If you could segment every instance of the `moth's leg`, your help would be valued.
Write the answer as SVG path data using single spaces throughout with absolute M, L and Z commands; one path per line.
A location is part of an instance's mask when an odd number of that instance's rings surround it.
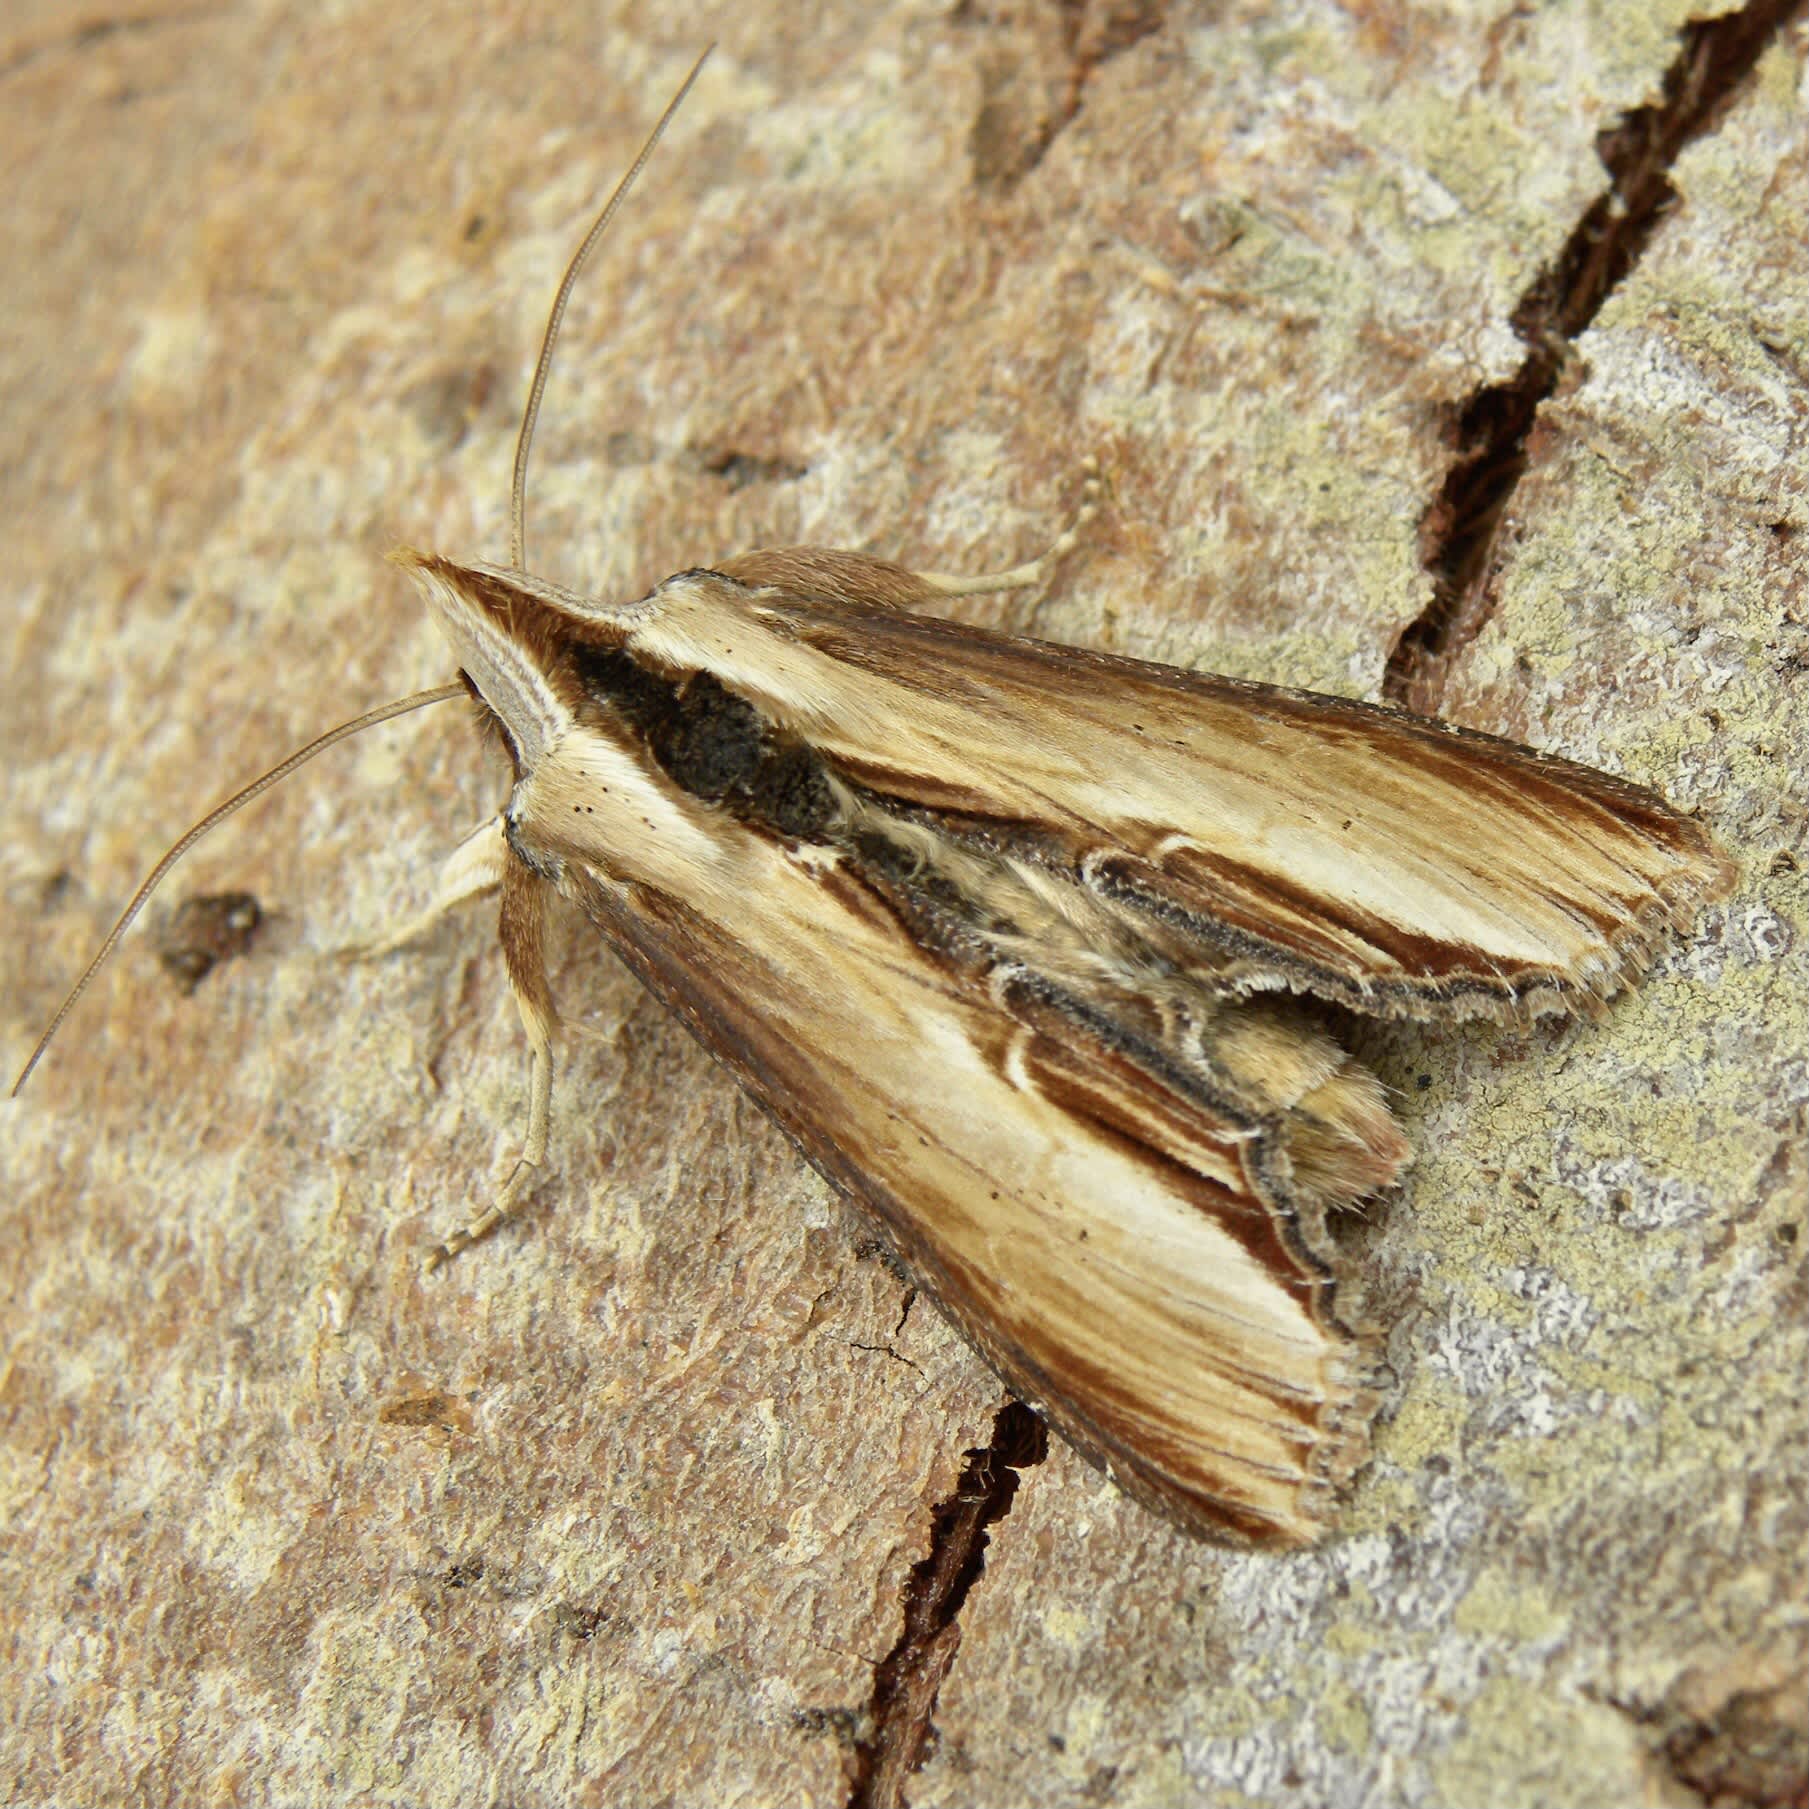
M 500 815 L 487 820 L 466 836 L 443 863 L 431 903 L 387 935 L 371 943 L 352 945 L 339 952 L 347 959 L 373 958 L 389 954 L 425 935 L 453 910 L 501 884 L 509 856 Z
M 1086 475 L 1082 499 L 1066 527 L 1046 549 L 1034 559 L 1002 572 L 969 576 L 928 572 L 912 574 L 937 598 L 980 595 L 1031 587 L 1044 582 L 1055 565 L 1075 547 L 1082 532 L 1098 511 L 1103 493 L 1103 480 L 1097 460 L 1089 458 L 1083 463 Z
M 1001 572 L 969 576 L 916 571 L 892 561 L 836 549 L 797 547 L 749 551 L 721 562 L 712 569 L 747 584 L 772 586 L 837 602 L 873 607 L 914 608 L 949 598 L 1026 588 L 1043 582 L 1056 563 L 1070 551 L 1099 506 L 1104 487 L 1096 460 L 1088 459 L 1083 499 L 1065 529 L 1038 558 Z
M 553 1040 L 557 1019 L 544 962 L 547 883 L 515 857 L 506 855 L 502 873 L 500 936 L 508 977 L 528 1041 L 530 1052 L 529 1122 L 522 1153 L 491 1206 L 470 1224 L 450 1235 L 428 1259 L 433 1268 L 490 1234 L 514 1212 L 522 1188 L 544 1161 L 549 1135 L 553 1070 Z

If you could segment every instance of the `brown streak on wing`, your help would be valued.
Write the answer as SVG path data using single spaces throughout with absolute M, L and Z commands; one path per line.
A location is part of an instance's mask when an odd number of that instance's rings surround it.
M 1092 1072 L 1066 1047 L 1038 1038 L 1027 1054 L 1026 1066 L 1040 1093 L 1156 1171 L 1161 1181 L 1205 1214 L 1318 1319 L 1338 1324 L 1331 1267 L 1305 1248 L 1289 1215 L 1262 1204 L 1254 1175 L 1242 1192 L 1202 1177 L 1185 1161 L 1181 1142 L 1147 1110 L 1127 1111 L 1125 1105 L 1152 1106 L 1163 1117 L 1162 1102 L 1135 1097 L 1149 1083 L 1120 1059 L 1109 1076 Z M 1318 1403 L 1279 1389 L 1272 1394 L 1276 1405 L 1310 1424 Z M 1229 1359 L 1218 1359 L 1219 1372 L 1251 1382 L 1265 1382 L 1263 1373 Z M 1159 1145 L 1142 1140 L 1144 1130 L 1163 1138 Z
M 1272 1168 L 1278 1129 L 1235 1114 L 1221 1102 L 1216 1118 L 1184 1076 L 1164 1074 L 1152 1067 L 1157 1051 L 1144 1051 L 1145 1060 L 1090 1035 L 1058 1006 L 1019 998 L 1016 1011 L 1023 1022 L 1044 1026 L 1023 1037 L 1015 1052 L 1028 1083 L 1047 1099 L 1112 1142 L 1210 1220 L 1316 1315 L 1329 1315 L 1332 1294 L 1330 1248 L 1319 1225 L 1303 1226 L 1295 1212 L 1276 1210 L 1288 1190 Z

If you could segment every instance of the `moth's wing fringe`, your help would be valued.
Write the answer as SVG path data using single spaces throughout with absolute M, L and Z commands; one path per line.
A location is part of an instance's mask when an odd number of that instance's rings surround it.
M 1674 873 L 1609 934 L 1609 948 L 1572 974 L 1511 981 L 1503 977 L 1498 991 L 1468 988 L 1448 994 L 1449 1015 L 1456 1020 L 1475 1019 L 1517 1029 L 1530 1028 L 1538 1018 L 1555 1017 L 1601 1021 L 1613 1000 L 1636 988 L 1675 947 L 1675 938 L 1696 928 L 1704 911 L 1726 898 L 1737 879 L 1737 868 L 1703 835 L 1700 840 L 1703 866 Z M 1397 1020 L 1422 1020 L 1428 1015 L 1422 998 L 1404 999 L 1378 988 L 1335 999 L 1368 1016 Z M 1329 988 L 1283 975 L 1286 990 L 1309 996 L 1325 996 Z

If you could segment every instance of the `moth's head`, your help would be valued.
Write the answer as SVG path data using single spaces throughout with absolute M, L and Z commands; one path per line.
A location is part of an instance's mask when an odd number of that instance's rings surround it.
M 471 688 L 496 717 L 522 772 L 531 771 L 571 727 L 582 689 L 572 666 L 575 653 L 585 641 L 597 638 L 599 623 L 584 619 L 585 601 L 501 568 L 461 565 L 438 556 L 403 549 L 392 557 L 414 578 Z

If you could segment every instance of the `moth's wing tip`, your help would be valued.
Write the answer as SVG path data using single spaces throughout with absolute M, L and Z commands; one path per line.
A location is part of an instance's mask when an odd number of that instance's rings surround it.
M 1696 929 L 1705 912 L 1724 901 L 1736 890 L 1741 874 L 1740 863 L 1699 825 L 1691 822 L 1694 833 L 1687 842 L 1687 859 L 1655 885 L 1651 895 L 1614 934 L 1599 970 L 1577 977 L 1586 994 L 1581 1008 L 1595 1015 L 1610 1000 L 1639 983 L 1678 939 Z
M 1627 908 L 1621 920 L 1607 927 L 1593 946 L 1564 965 L 1510 980 L 1501 975 L 1497 985 L 1448 1002 L 1460 1016 L 1486 1019 L 1522 1030 L 1547 1017 L 1603 1019 L 1612 1003 L 1641 984 L 1679 939 L 1697 929 L 1706 912 L 1725 902 L 1738 886 L 1742 865 L 1693 821 L 1692 830 L 1671 871 L 1650 882 L 1645 896 Z M 1419 1015 L 1409 1007 L 1397 1015 Z
M 1738 859 L 1704 828 L 1699 845 L 1700 869 L 1686 892 L 1675 903 L 1684 920 L 1678 927 L 1687 928 L 1702 907 L 1723 901 L 1737 889 L 1742 875 L 1742 865 Z
M 1248 1491 L 1241 1499 L 1163 1487 L 1163 1479 L 1119 1465 L 1101 1464 L 1117 1485 L 1164 1518 L 1213 1543 L 1248 1550 L 1295 1553 L 1321 1546 L 1347 1530 L 1347 1507 L 1358 1478 L 1373 1457 L 1372 1426 L 1385 1400 L 1389 1375 L 1380 1325 L 1360 1317 L 1343 1315 L 1335 1329 L 1329 1328 L 1323 1394 L 1313 1419 L 1312 1438 L 1291 1477 L 1274 1476 L 1271 1488 Z M 1082 1454 L 1098 1461 L 1081 1445 Z

